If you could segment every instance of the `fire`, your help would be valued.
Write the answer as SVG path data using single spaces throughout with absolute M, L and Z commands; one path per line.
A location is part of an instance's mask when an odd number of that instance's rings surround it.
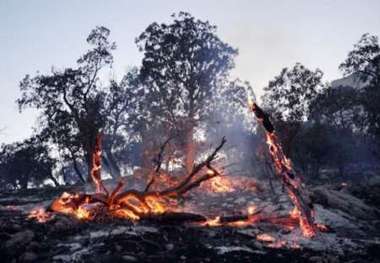
M 252 205 L 247 208 L 248 215 L 252 215 L 256 212 L 257 208 L 257 206 L 256 205 Z
M 269 147 L 269 150 L 272 157 L 274 161 L 275 168 L 278 173 L 282 173 L 284 168 L 288 169 L 287 170 L 286 172 L 292 172 L 293 168 L 292 165 L 291 160 L 287 158 L 283 152 L 282 147 L 279 145 L 277 136 L 273 133 L 267 133 L 266 136 L 266 141 Z M 297 179 L 299 178 L 295 178 L 294 183 L 294 187 L 299 187 L 299 186 L 301 182 Z
M 217 226 L 221 226 L 223 224 L 220 221 L 220 216 L 217 216 L 217 217 L 209 219 L 205 222 L 200 225 L 213 227 Z
M 296 208 L 298 207 L 294 207 L 293 209 L 289 214 L 290 218 L 294 219 L 298 219 L 300 215 L 300 213 L 298 209 Z
M 301 180 L 294 170 L 291 162 L 284 153 L 278 138 L 276 135 L 274 127 L 271 122 L 268 115 L 254 102 L 250 107 L 250 108 L 264 128 L 266 133 L 266 142 L 268 146 L 270 155 L 273 161 L 276 173 L 276 175 L 280 178 L 287 190 L 290 199 L 299 212 L 298 219 L 299 217 L 299 225 L 302 231 L 303 235 L 310 238 L 316 235 L 317 228 L 314 223 L 313 209 L 310 200 L 305 199 L 306 195 L 302 185 Z
M 210 163 L 225 143 L 224 137 L 221 143 L 209 157 L 203 162 L 194 166 L 192 171 L 183 179 L 176 179 L 169 175 L 160 171 L 160 165 L 151 174 L 151 178 L 145 190 L 141 191 L 132 189 L 123 192 L 124 182 L 120 181 L 116 187 L 110 191 L 106 188 L 101 179 L 101 138 L 97 135 L 92 160 L 91 177 L 95 185 L 96 193 L 70 193 L 64 192 L 61 196 L 54 200 L 50 207 L 52 211 L 72 216 L 80 220 L 93 220 L 99 216 L 110 216 L 135 221 L 175 211 L 179 211 L 178 206 L 180 198 L 189 190 L 200 185 L 209 191 L 215 193 L 226 193 L 241 189 L 250 190 L 260 190 L 259 186 L 250 179 L 245 179 L 234 177 L 234 180 L 222 174 L 219 170 L 212 167 Z M 266 141 L 277 173 L 287 188 L 289 196 L 294 205 L 294 209 L 290 213 L 289 217 L 273 217 L 260 213 L 262 209 L 258 209 L 256 205 L 249 205 L 244 212 L 228 217 L 217 216 L 206 220 L 200 225 L 209 227 L 223 226 L 241 227 L 254 224 L 265 220 L 274 224 L 293 227 L 298 223 L 304 235 L 310 238 L 316 234 L 317 225 L 311 224 L 314 215 L 307 215 L 308 211 L 303 207 L 304 202 L 297 193 L 301 191 L 302 183 L 294 172 L 291 161 L 284 154 L 273 127 L 259 107 L 252 100 L 248 103 L 266 130 Z M 28 218 L 34 218 L 40 222 L 46 222 L 52 217 L 52 213 L 48 213 L 43 210 L 36 210 L 31 212 Z M 267 234 L 261 234 L 256 237 L 260 241 L 269 242 L 274 246 L 282 246 L 281 241 L 277 241 L 274 237 Z M 163 190 L 156 186 L 157 182 L 166 186 Z M 323 226 L 317 227 L 323 229 Z
M 108 192 L 102 183 L 101 178 L 101 136 L 99 133 L 96 137 L 96 139 L 94 151 L 92 157 L 92 162 L 91 177 L 96 186 L 96 192 L 99 193 L 103 191 Z
M 30 219 L 35 219 L 37 222 L 42 223 L 46 223 L 46 222 L 51 220 L 55 216 L 51 213 L 44 210 L 46 209 L 42 208 L 36 208 L 32 210 L 31 210 L 27 218 Z
M 79 219 L 83 219 L 84 220 L 93 218 L 93 212 L 96 207 L 89 205 L 89 198 L 85 196 L 82 196 L 78 194 L 72 194 L 64 192 L 60 197 L 53 201 L 51 208 L 54 211 L 69 215 L 72 215 Z
M 213 178 L 209 180 L 210 181 L 205 183 L 209 184 L 209 187 L 212 192 L 218 193 L 233 192 L 234 190 L 232 183 L 227 177 L 217 176 Z
M 90 219 L 92 218 L 91 213 L 92 212 L 88 209 L 87 209 L 85 205 L 80 205 L 82 206 L 79 206 L 75 213 L 76 217 L 79 219 L 88 220 L 86 219 Z
M 116 217 L 125 219 L 129 219 L 133 221 L 136 221 L 140 219 L 141 218 L 130 210 L 128 209 L 117 209 L 112 212 L 112 214 Z
M 266 233 L 262 233 L 264 234 L 260 234 L 256 236 L 256 238 L 258 241 L 269 242 L 273 242 L 277 240 L 272 236 Z

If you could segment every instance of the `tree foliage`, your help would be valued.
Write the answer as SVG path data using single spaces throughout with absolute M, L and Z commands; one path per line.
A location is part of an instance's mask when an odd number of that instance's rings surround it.
M 186 163 L 189 169 L 194 161 L 193 140 L 194 130 L 202 120 L 206 119 L 216 91 L 225 81 L 230 69 L 234 66 L 233 58 L 238 51 L 221 40 L 216 34 L 216 27 L 207 22 L 196 19 L 188 13 L 181 12 L 177 15 L 173 15 L 173 21 L 168 24 L 153 23 L 135 40 L 143 55 L 142 66 L 140 70 L 141 81 L 146 88 L 145 96 L 147 103 L 145 107 L 152 124 L 165 126 L 170 130 L 174 129 L 185 134 L 185 142 L 187 146 Z
M 49 150 L 47 146 L 41 142 L 41 140 L 37 137 L 33 137 L 22 142 L 4 145 L 1 146 L 0 151 L 0 160 L 1 188 L 21 188 L 26 189 L 29 184 L 39 185 L 47 179 L 51 179 L 55 185 L 59 185 L 53 174 L 53 170 L 55 166 L 55 160 L 49 156 Z
M 265 93 L 263 99 L 264 107 L 270 110 L 275 118 L 284 121 L 294 122 L 305 121 L 309 117 L 310 111 L 310 105 L 323 88 L 322 80 L 323 74 L 321 70 L 317 69 L 314 71 L 307 68 L 300 63 L 296 63 L 292 68 L 284 68 L 279 75 L 269 82 L 268 86 L 264 88 Z
M 108 29 L 104 27 L 98 27 L 92 30 L 86 41 L 92 46 L 83 56 L 78 59 L 76 68 L 67 68 L 63 70 L 52 70 L 51 74 L 45 75 L 39 74 L 34 77 L 26 76 L 22 81 L 20 85 L 22 94 L 20 99 L 17 101 L 21 110 L 27 107 L 33 107 L 41 110 L 40 121 L 41 131 L 44 137 L 50 140 L 58 145 L 61 152 L 66 159 L 70 159 L 74 161 L 78 158 L 85 156 L 89 169 L 91 168 L 91 156 L 94 147 L 95 137 L 105 125 L 104 109 L 106 93 L 100 82 L 100 76 L 101 70 L 111 65 L 113 60 L 112 51 L 116 48 L 115 43 L 109 42 L 108 38 L 110 33 Z
M 358 42 L 354 46 L 353 50 L 349 52 L 348 56 L 344 62 L 339 66 L 345 75 L 351 75 L 355 78 L 360 80 L 364 86 L 357 94 L 358 98 L 357 102 L 364 108 L 364 114 L 361 116 L 364 121 L 360 121 L 359 125 L 370 134 L 374 136 L 378 139 L 380 139 L 380 106 L 379 102 L 380 98 L 380 48 L 378 38 L 379 37 L 368 34 L 364 34 Z

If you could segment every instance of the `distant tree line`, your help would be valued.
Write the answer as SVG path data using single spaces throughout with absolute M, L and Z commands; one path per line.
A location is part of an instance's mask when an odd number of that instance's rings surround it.
M 132 68 L 120 80 L 107 79 L 113 63 L 116 44 L 110 40 L 110 30 L 102 26 L 96 27 L 87 38 L 89 49 L 78 59 L 75 67 L 55 69 L 48 73 L 39 73 L 33 76 L 27 75 L 20 83 L 21 95 L 17 102 L 21 112 L 26 108 L 37 108 L 40 113 L 35 134 L 26 141 L 0 145 L 0 179 L 2 188 L 12 189 L 39 186 L 49 181 L 56 185 L 61 184 L 84 183 L 89 180 L 89 173 L 92 167 L 91 159 L 97 134 L 101 134 L 103 141 L 103 167 L 111 177 L 119 177 L 127 173 L 129 168 L 139 167 L 142 173 L 146 173 L 151 169 L 152 161 L 164 140 L 171 139 L 165 150 L 164 170 L 179 166 L 189 171 L 199 155 L 210 144 L 224 134 L 232 144 L 225 153 L 242 168 L 253 173 L 259 170 L 265 175 L 272 170 L 263 146 L 262 134 L 252 132 L 251 116 L 247 115 L 246 97 L 252 90 L 249 83 L 230 76 L 238 50 L 221 40 L 216 33 L 216 26 L 198 19 L 187 13 L 181 12 L 173 15 L 170 23 L 152 23 L 136 39 L 137 46 L 143 55 L 141 66 Z M 311 70 L 299 63 L 289 68 L 284 68 L 264 89 L 263 106 L 270 113 L 280 135 L 286 152 L 295 162 L 298 168 L 309 178 L 317 178 L 323 169 L 337 169 L 342 176 L 346 165 L 369 161 L 365 154 L 353 154 L 353 151 L 364 151 L 371 148 L 370 157 L 379 156 L 380 128 L 379 105 L 380 55 L 378 37 L 365 34 L 354 47 L 340 67 L 345 75 L 359 80 L 362 87 L 335 87 L 323 82 L 323 73 L 319 69 Z
M 367 34 L 364 34 L 359 41 L 349 53 L 346 59 L 339 67 L 345 77 L 349 78 L 354 85 L 333 85 L 322 82 L 323 73 L 318 69 L 314 71 L 310 70 L 298 63 L 292 68 L 284 68 L 279 75 L 264 88 L 265 92 L 263 99 L 265 107 L 270 111 L 279 129 L 286 151 L 309 178 L 318 178 L 323 169 L 335 169 L 339 172 L 335 175 L 342 177 L 350 171 L 355 170 L 355 166 L 375 164 L 380 156 L 379 148 L 380 138 L 380 106 L 379 102 L 380 90 L 380 51 L 378 37 Z

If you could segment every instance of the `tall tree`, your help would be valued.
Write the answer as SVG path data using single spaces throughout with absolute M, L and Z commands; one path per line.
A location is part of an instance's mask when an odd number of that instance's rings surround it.
M 268 86 L 264 88 L 265 93 L 262 97 L 264 106 L 275 120 L 276 125 L 281 126 L 282 133 L 281 136 L 286 154 L 290 155 L 292 142 L 300 130 L 302 123 L 308 119 L 310 114 L 310 106 L 317 96 L 324 88 L 322 81 L 323 74 L 321 70 L 317 69 L 313 71 L 307 68 L 303 64 L 297 63 L 291 68 L 284 68 L 279 75 L 269 82 Z
M 360 117 L 366 121 L 358 124 L 362 125 L 363 129 L 380 141 L 380 103 L 379 105 L 380 97 L 380 49 L 378 37 L 370 34 L 364 34 L 358 42 L 354 46 L 353 50 L 349 52 L 348 56 L 344 62 L 340 66 L 340 68 L 346 76 L 351 74 L 353 78 L 361 81 L 361 82 L 364 87 L 358 91 L 359 103 L 364 108 L 364 114 Z
M 313 71 L 307 68 L 300 63 L 296 63 L 292 68 L 284 68 L 279 75 L 269 82 L 268 86 L 264 88 L 265 93 L 263 97 L 263 102 L 266 108 L 270 109 L 276 118 L 286 121 L 305 121 L 309 116 L 311 103 L 323 88 L 322 80 L 323 74 L 321 70 L 317 69 Z
M 216 27 L 208 22 L 197 19 L 187 13 L 181 12 L 177 15 L 173 15 L 173 21 L 168 24 L 153 23 L 137 38 L 136 42 L 143 55 L 141 71 L 141 79 L 147 89 L 146 98 L 151 118 L 172 128 L 179 128 L 185 132 L 186 144 L 185 164 L 188 170 L 193 166 L 195 151 L 193 142 L 195 129 L 201 121 L 205 119 L 215 91 L 223 80 L 227 77 L 230 69 L 234 66 L 233 59 L 238 51 L 221 40 L 216 34 Z
M 337 87 L 330 87 L 321 92 L 311 104 L 311 118 L 314 120 L 338 129 L 343 129 L 358 130 L 363 127 L 362 120 L 362 106 L 360 106 L 360 100 L 358 95 L 358 91 L 354 88 L 349 86 L 341 86 Z
M 87 41 L 92 47 L 83 56 L 78 59 L 76 68 L 67 68 L 61 71 L 56 70 L 52 70 L 51 74 L 47 75 L 40 74 L 32 78 L 28 74 L 23 80 L 20 85 L 22 94 L 20 99 L 17 101 L 21 110 L 27 107 L 35 107 L 41 111 L 40 125 L 45 136 L 53 142 L 58 144 L 64 156 L 73 160 L 84 155 L 88 165 L 88 171 L 92 169 L 91 155 L 94 149 L 95 138 L 98 133 L 105 125 L 105 120 L 103 112 L 104 108 L 105 91 L 100 82 L 100 75 L 102 70 L 110 66 L 113 61 L 112 51 L 116 47 L 115 43 L 108 41 L 110 30 L 104 27 L 96 27 L 88 36 Z

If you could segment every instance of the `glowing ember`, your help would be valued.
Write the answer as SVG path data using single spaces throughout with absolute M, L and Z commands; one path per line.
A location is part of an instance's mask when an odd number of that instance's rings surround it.
M 275 248 L 281 248 L 286 246 L 287 242 L 283 240 L 277 240 L 267 245 L 268 247 Z M 294 247 L 295 249 L 299 247 Z
M 45 209 L 41 208 L 36 208 L 29 212 L 28 219 L 34 219 L 38 222 L 40 223 L 44 223 L 52 219 L 53 219 L 54 215 L 51 213 L 45 211 Z
M 302 231 L 303 235 L 310 238 L 316 235 L 317 229 L 314 223 L 313 209 L 310 200 L 308 200 L 307 195 L 304 190 L 299 176 L 295 172 L 292 166 L 290 159 L 288 159 L 284 153 L 278 138 L 275 133 L 274 127 L 271 122 L 268 115 L 255 103 L 253 102 L 250 107 L 259 122 L 261 123 L 265 130 L 266 134 L 266 142 L 268 146 L 270 155 L 273 161 L 276 173 L 276 175 L 280 178 L 287 190 L 290 199 L 299 212 L 298 219 L 299 217 L 299 225 Z
M 249 206 L 247 209 L 248 215 L 251 215 L 255 213 L 257 209 L 257 206 L 253 205 Z
M 262 233 L 264 234 L 260 234 L 256 236 L 256 238 L 258 241 L 269 242 L 274 242 L 277 240 L 274 237 L 266 233 Z
M 188 175 L 181 180 L 175 180 L 170 176 L 160 173 L 160 165 L 156 167 L 154 175 L 144 191 L 140 191 L 132 189 L 126 191 L 122 191 L 125 182 L 119 181 L 116 187 L 111 192 L 106 188 L 101 179 L 101 137 L 97 135 L 92 161 L 91 177 L 95 184 L 96 188 L 96 193 L 69 193 L 65 192 L 58 198 L 54 200 L 50 206 L 52 211 L 72 216 L 81 220 L 93 220 L 98 217 L 111 216 L 133 220 L 137 220 L 176 211 L 178 207 L 178 200 L 186 193 L 190 190 L 201 185 L 202 183 L 215 177 L 221 177 L 221 175 L 211 164 L 216 157 L 218 152 L 226 142 L 224 137 L 218 147 L 202 162 L 194 166 Z M 150 186 L 156 182 L 156 176 L 160 181 L 167 182 L 166 188 L 162 190 L 149 190 Z M 205 174 L 199 174 L 207 167 L 209 171 Z M 217 186 L 222 188 L 223 184 Z
M 205 222 L 200 225 L 213 227 L 217 226 L 221 226 L 223 224 L 220 221 L 220 216 L 217 216 L 217 217 L 210 219 L 209 219 Z
M 328 232 L 330 230 L 329 227 L 323 224 L 319 223 L 317 223 L 316 226 L 321 232 Z
M 296 208 L 298 207 L 294 207 L 293 209 L 289 214 L 290 218 L 294 219 L 298 219 L 300 215 L 300 213 L 298 209 Z
M 77 209 L 75 214 L 78 219 L 80 219 L 87 220 L 92 218 L 91 214 L 91 210 L 85 207 L 87 206 L 84 205 L 82 205 L 77 208 L 79 209 Z
M 213 175 L 216 173 L 212 170 L 208 169 L 207 172 L 207 174 L 212 175 Z
M 206 188 L 211 191 L 216 193 L 220 193 L 233 192 L 234 190 L 232 183 L 227 177 L 223 176 L 218 176 L 214 177 L 208 181 L 203 184 L 206 185 Z

